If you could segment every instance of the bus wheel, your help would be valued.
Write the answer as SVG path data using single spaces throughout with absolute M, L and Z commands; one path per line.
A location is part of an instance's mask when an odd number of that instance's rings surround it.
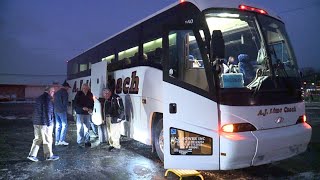
M 163 129 L 163 121 L 161 118 L 157 123 L 155 131 L 154 141 L 155 143 L 155 147 L 157 154 L 159 158 L 163 163 L 164 159 L 164 146 Z

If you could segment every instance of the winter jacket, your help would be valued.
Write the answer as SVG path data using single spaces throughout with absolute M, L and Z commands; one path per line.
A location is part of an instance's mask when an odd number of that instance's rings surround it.
M 53 125 L 54 115 L 54 108 L 52 100 L 50 96 L 47 92 L 44 92 L 43 94 L 39 96 L 36 100 L 36 103 L 34 107 L 33 120 L 33 124 L 36 125 L 44 125 L 49 126 Z
M 249 83 L 253 80 L 255 76 L 254 69 L 251 63 L 250 64 L 249 56 L 246 54 L 241 54 L 238 56 L 239 64 L 239 69 L 240 73 L 242 73 L 244 78 L 245 84 L 245 85 Z
M 66 89 L 62 88 L 61 89 L 57 91 L 54 95 L 54 108 L 55 112 L 61 113 L 63 112 L 67 112 L 68 98 L 68 93 Z
M 124 115 L 124 107 L 123 102 L 121 98 L 121 97 L 116 94 L 112 94 L 112 96 L 108 99 L 104 101 L 103 109 L 104 115 L 103 113 L 103 117 L 107 116 L 111 116 L 111 117 L 116 119 L 116 120 L 120 118 L 120 119 L 124 120 L 123 117 L 119 117 L 122 115 Z M 116 122 L 111 122 L 114 123 L 118 123 Z
M 94 104 L 93 98 L 93 94 L 89 91 L 88 92 L 86 95 L 81 91 L 78 91 L 74 99 L 75 106 L 75 110 L 77 114 L 89 115 L 88 111 L 84 111 L 83 108 L 84 107 L 86 107 L 93 110 Z

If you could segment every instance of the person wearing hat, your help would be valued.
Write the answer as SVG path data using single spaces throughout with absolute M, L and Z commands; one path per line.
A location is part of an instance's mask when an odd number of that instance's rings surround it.
M 43 149 L 45 158 L 47 161 L 51 161 L 58 160 L 60 156 L 53 155 L 52 148 L 53 136 L 52 138 L 54 119 L 54 113 L 53 109 L 54 109 L 52 101 L 52 97 L 54 93 L 54 88 L 49 86 L 48 85 L 45 89 L 44 93 L 37 98 L 36 101 L 34 109 L 33 117 L 34 135 L 35 136 L 28 156 L 27 158 L 32 161 L 36 162 L 39 161 L 37 157 L 38 152 L 41 145 L 43 145 Z
M 65 81 L 64 82 L 61 87 L 54 95 L 54 103 L 55 123 L 55 145 L 61 145 L 66 146 L 70 144 L 65 141 L 68 126 L 67 119 L 67 115 L 68 95 L 68 89 L 71 88 L 69 84 Z

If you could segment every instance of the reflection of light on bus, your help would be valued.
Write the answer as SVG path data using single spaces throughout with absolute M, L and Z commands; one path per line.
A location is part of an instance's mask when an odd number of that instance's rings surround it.
M 237 141 L 244 140 L 245 140 L 245 137 L 240 134 L 236 133 L 220 133 L 220 135 L 231 140 Z

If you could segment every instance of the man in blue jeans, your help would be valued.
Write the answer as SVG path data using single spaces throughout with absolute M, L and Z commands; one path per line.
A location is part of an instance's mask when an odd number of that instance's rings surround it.
M 66 146 L 70 144 L 65 141 L 68 126 L 67 119 L 67 115 L 68 95 L 68 89 L 71 88 L 69 84 L 65 81 L 62 85 L 62 86 L 54 95 L 54 104 L 55 120 L 56 124 L 55 125 L 55 145 L 62 145 Z
M 83 146 L 82 145 L 84 141 L 86 147 L 91 147 L 89 131 L 90 129 L 90 125 L 91 115 L 94 105 L 93 96 L 88 85 L 89 84 L 83 84 L 82 87 L 81 91 L 78 91 L 76 95 L 74 100 L 77 119 L 76 125 L 77 127 L 77 142 L 79 146 Z

